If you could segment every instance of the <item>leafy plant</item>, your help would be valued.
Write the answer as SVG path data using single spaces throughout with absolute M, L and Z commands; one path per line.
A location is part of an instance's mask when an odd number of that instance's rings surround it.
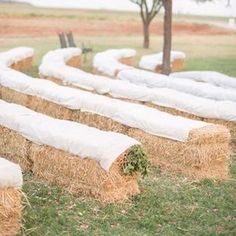
M 143 177 L 147 175 L 148 169 L 148 163 L 147 156 L 143 149 L 138 145 L 134 145 L 136 146 L 133 146 L 127 155 L 126 161 L 124 162 L 123 167 L 124 174 L 129 175 L 131 175 L 135 173 L 136 172 L 140 172 Z

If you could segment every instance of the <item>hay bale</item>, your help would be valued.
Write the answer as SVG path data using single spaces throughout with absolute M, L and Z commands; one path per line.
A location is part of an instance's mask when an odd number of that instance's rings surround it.
M 127 200 L 130 196 L 138 194 L 140 192 L 137 181 L 137 175 L 129 176 L 123 175 L 122 164 L 126 157 L 127 153 L 122 154 L 112 166 L 108 172 L 102 169 L 98 162 L 89 158 L 83 159 L 78 156 L 72 155 L 63 151 L 54 149 L 47 146 L 39 146 L 33 143 L 32 153 L 32 157 L 34 161 L 34 166 L 33 171 L 35 175 L 44 181 L 60 186 L 70 192 L 81 195 L 91 196 L 103 202 L 112 202 L 124 200 Z
M 20 153 L 27 153 L 27 157 L 32 163 L 31 170 L 39 177 L 49 183 L 56 184 L 73 193 L 91 196 L 105 202 L 114 202 L 128 199 L 131 196 L 139 193 L 139 189 L 137 181 L 140 173 L 145 176 L 147 167 L 146 155 L 142 150 L 137 141 L 126 136 L 112 132 L 107 133 L 85 126 L 71 122 L 53 119 L 25 108 L 12 104 L 1 102 L 1 109 L 6 109 L 0 117 L 9 116 L 13 110 L 17 111 L 9 121 L 1 120 L 1 125 L 5 126 L 1 131 L 0 142 L 2 142 L 3 137 L 7 139 L 14 137 L 14 143 L 19 144 L 16 148 L 11 148 L 7 143 L 5 149 L 9 150 L 6 156 L 7 158 L 16 156 Z M 49 126 L 53 126 L 55 134 L 43 128 L 43 126 L 38 127 L 36 121 Z M 26 117 L 27 121 L 22 121 L 22 117 Z M 24 143 L 30 144 L 24 147 Z
M 171 69 L 173 72 L 182 71 L 184 67 L 185 60 L 181 59 L 176 59 L 172 61 L 171 64 Z M 157 65 L 154 70 L 154 72 L 159 73 L 163 72 L 162 71 L 162 65 Z
M 13 62 L 9 67 L 18 71 L 24 71 L 32 67 L 33 57 L 30 57 L 26 58 Z
M 11 236 L 16 235 L 19 231 L 21 226 L 22 206 L 22 193 L 20 189 L 22 187 L 23 181 L 21 170 L 19 166 L 6 160 L 6 159 L 0 157 L 0 236 Z
M 94 71 L 98 71 L 99 74 L 103 73 L 101 74 L 107 75 L 112 77 L 116 77 L 119 72 L 124 69 L 133 68 L 130 66 L 134 64 L 134 56 L 136 55 L 136 51 L 132 49 L 129 49 L 125 48 L 123 49 L 112 49 L 102 52 L 96 54 L 93 59 L 93 63 Z
M 14 48 L 5 52 L 1 52 L 0 55 L 0 64 L 3 66 L 12 68 L 19 71 L 23 71 L 30 68 L 32 66 L 32 62 L 34 54 L 34 50 L 32 48 L 26 47 L 17 47 L 15 48 Z
M 230 139 L 229 131 L 225 127 L 209 125 L 203 128 L 191 131 L 187 142 L 181 142 L 149 134 L 141 130 L 129 127 L 106 117 L 88 112 L 83 112 L 79 110 L 72 110 L 61 105 L 50 102 L 38 97 L 26 95 L 31 102 L 27 102 L 25 103 L 19 100 L 17 96 L 7 96 L 16 98 L 13 102 L 23 105 L 27 105 L 32 109 L 52 116 L 56 118 L 63 118 L 75 121 L 108 131 L 110 130 L 117 131 L 130 136 L 140 141 L 144 146 L 153 164 L 157 166 L 161 166 L 165 169 L 174 172 L 180 172 L 190 177 L 199 179 L 203 178 L 222 179 L 226 179 L 228 175 L 228 170 L 230 151 L 229 145 Z M 3 90 L 8 93 L 19 93 L 5 88 Z
M 0 235 L 3 236 L 12 236 L 17 235 L 21 227 L 22 209 L 23 209 L 22 204 L 22 192 L 12 187 L 8 187 L 2 188 L 0 186 Z
M 161 106 L 151 103 L 147 102 L 146 101 L 145 105 L 155 108 L 164 112 L 167 112 L 174 115 L 181 116 L 192 119 L 197 120 L 204 121 L 208 123 L 212 123 L 217 125 L 221 125 L 226 127 L 229 129 L 231 136 L 231 141 L 230 139 L 232 149 L 236 154 L 236 122 L 219 119 L 207 118 L 198 116 L 182 111 L 173 108 Z
M 210 126 L 209 126 L 191 131 L 187 142 L 184 143 L 154 136 L 143 132 L 137 129 L 129 129 L 128 135 L 142 141 L 142 143 L 147 150 L 152 162 L 155 166 L 160 166 L 166 170 L 184 174 L 189 177 L 197 179 L 210 178 L 223 180 L 228 178 L 229 169 L 228 171 L 230 151 L 228 144 L 230 136 L 226 129 L 221 126 Z
M 66 61 L 66 63 L 67 65 L 72 67 L 79 68 L 81 65 L 81 56 L 77 55 L 78 56 L 73 56 Z
M 31 170 L 32 168 L 32 161 L 30 160 L 29 151 L 31 144 L 30 142 L 18 134 L 2 126 L 0 126 L 0 134 L 1 132 L 0 141 L 0 156 L 3 156 L 9 160 L 20 165 L 23 171 L 23 172 L 27 172 Z
M 134 64 L 134 58 L 135 60 L 134 56 L 129 56 L 131 57 L 123 57 L 118 60 L 123 64 L 130 65 L 128 66 L 133 66 Z
M 236 102 L 236 95 L 233 89 L 227 89 L 220 87 L 207 83 L 201 83 L 191 80 L 187 79 L 168 76 L 161 74 L 154 73 L 150 71 L 139 69 L 133 68 L 125 69 L 121 70 L 117 75 L 117 79 L 130 82 L 137 85 L 141 85 L 150 88 L 163 88 L 175 90 L 184 93 L 192 95 L 203 98 L 210 99 L 218 101 L 227 101 Z
M 173 73 L 169 75 L 175 77 L 183 78 L 199 82 L 209 83 L 223 88 L 232 89 L 236 89 L 236 78 L 225 74 L 214 71 L 181 71 L 183 72 Z
M 185 60 L 183 59 L 175 59 L 172 63 L 172 68 L 171 66 L 172 70 L 173 71 L 182 71 L 184 67 Z
M 77 195 L 81 195 L 90 196 L 104 202 L 112 202 L 126 200 L 131 196 L 140 193 L 137 180 L 138 178 L 138 172 L 131 175 L 125 175 L 123 169 L 124 162 L 127 162 L 130 151 L 132 147 L 119 156 L 108 171 L 105 171 L 97 161 L 88 157 L 86 158 L 82 158 L 76 155 L 45 145 L 38 145 L 28 140 L 11 129 L 6 128 L 2 131 L 4 136 L 8 136 L 4 133 L 12 133 L 15 137 L 15 142 L 21 142 L 22 139 L 25 142 L 30 142 L 31 145 L 28 146 L 26 150 L 29 155 L 29 157 L 33 164 L 31 169 L 36 176 L 49 183 L 58 185 L 68 191 Z M 9 149 L 12 156 L 16 155 L 19 151 L 23 152 L 24 147 L 22 145 L 22 150 Z
M 156 54 L 146 55 L 142 56 L 140 62 L 139 61 L 139 66 L 140 68 L 156 72 L 157 73 L 161 73 L 162 69 L 163 53 L 161 52 Z M 171 63 L 171 67 L 172 71 L 179 71 L 183 69 L 184 67 L 184 61 L 186 57 L 185 53 L 178 51 L 171 51 L 170 57 Z

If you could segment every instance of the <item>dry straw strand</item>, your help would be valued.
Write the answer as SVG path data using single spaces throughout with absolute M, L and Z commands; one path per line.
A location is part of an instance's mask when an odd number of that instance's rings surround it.
M 21 222 L 22 210 L 23 209 L 22 204 L 22 193 L 21 191 L 14 188 L 0 188 L 0 236 L 11 236 L 16 235 L 19 231 L 21 226 Z

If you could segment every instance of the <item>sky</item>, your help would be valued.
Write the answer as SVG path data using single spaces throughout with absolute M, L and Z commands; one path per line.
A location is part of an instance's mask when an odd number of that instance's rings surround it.
M 36 6 L 50 7 L 65 8 L 72 8 L 93 9 L 119 10 L 124 11 L 137 11 L 138 9 L 136 5 L 132 3 L 128 0 L 15 0 L 21 2 L 27 2 L 32 4 Z M 226 7 L 226 0 L 214 0 L 213 4 L 212 2 L 204 3 L 197 3 L 192 0 L 173 0 L 173 12 L 181 14 L 203 15 L 214 16 L 236 17 L 236 0 L 231 0 L 231 7 Z

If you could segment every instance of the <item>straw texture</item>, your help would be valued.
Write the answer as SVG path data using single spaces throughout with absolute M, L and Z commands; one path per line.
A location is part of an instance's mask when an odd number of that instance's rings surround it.
M 0 188 L 0 235 L 3 236 L 12 236 L 16 235 L 19 231 L 21 226 L 22 206 L 21 199 L 22 201 L 22 194 L 20 191 L 13 188 Z
M 30 68 L 31 68 L 33 59 L 33 57 L 29 57 L 27 58 L 26 58 L 22 60 L 17 61 L 11 64 L 9 67 L 16 70 L 20 71 L 24 71 Z
M 66 61 L 66 63 L 67 65 L 72 67 L 79 68 L 81 65 L 81 56 L 74 56 L 72 57 Z
M 0 126 L 0 152 L 0 156 L 3 156 L 8 159 L 8 160 L 20 165 L 22 169 L 23 172 L 31 171 L 32 167 L 32 163 L 29 157 L 29 150 L 31 143 L 27 140 L 18 134 L 11 130 L 7 128 Z
M 24 106 L 26 106 L 38 112 L 41 112 L 54 117 L 76 121 L 91 126 L 108 131 L 116 131 L 130 136 L 141 142 L 146 150 L 148 155 L 154 165 L 162 166 L 165 169 L 176 172 L 180 172 L 190 177 L 199 179 L 203 178 L 222 179 L 226 179 L 228 176 L 228 170 L 230 151 L 229 143 L 230 141 L 230 135 L 228 130 L 222 126 L 209 125 L 209 126 L 191 131 L 187 142 L 180 142 L 148 134 L 141 130 L 129 127 L 102 116 L 87 112 L 82 112 L 79 110 L 71 110 L 67 108 L 40 98 L 26 95 L 23 95 L 23 99 L 19 99 L 20 93 L 2 87 L 2 98 L 9 102 L 14 102 Z
M 122 154 L 112 166 L 108 172 L 102 169 L 97 161 L 90 159 L 81 159 L 80 157 L 72 155 L 63 151 L 52 148 L 44 145 L 40 146 L 33 144 L 32 151 L 32 156 L 34 163 L 33 172 L 41 179 L 50 183 L 56 184 L 73 193 L 83 195 L 92 196 L 103 202 L 114 202 L 128 199 L 128 197 L 139 193 L 139 188 L 137 182 L 137 175 L 129 176 L 124 175 L 122 171 L 122 164 L 127 153 Z
M 125 57 L 120 59 L 119 61 L 123 64 L 130 65 L 128 66 L 133 66 L 134 64 L 134 57 L 133 56 L 131 57 Z

